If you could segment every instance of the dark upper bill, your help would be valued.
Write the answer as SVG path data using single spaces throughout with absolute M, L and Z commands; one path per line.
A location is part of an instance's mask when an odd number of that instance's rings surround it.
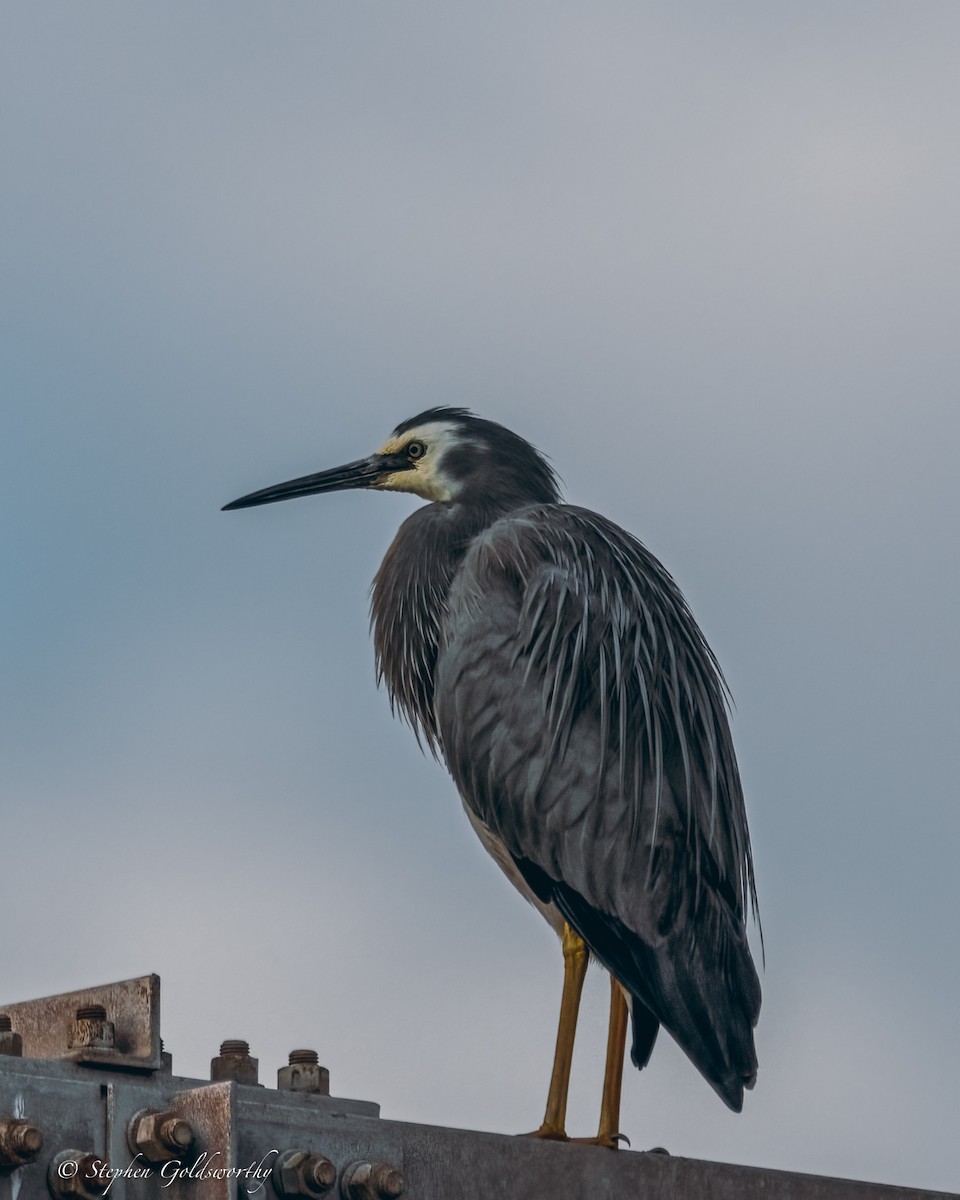
M 226 511 L 257 506 L 294 498 L 332 491 L 373 486 L 379 478 L 392 473 L 397 469 L 397 463 L 391 455 L 374 455 L 370 457 L 325 471 L 298 478 L 253 492 L 223 506 L 222 511 Z

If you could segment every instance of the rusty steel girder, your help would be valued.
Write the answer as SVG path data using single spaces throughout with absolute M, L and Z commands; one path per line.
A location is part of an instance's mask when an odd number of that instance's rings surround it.
M 296 1050 L 279 1070 L 277 1090 L 259 1085 L 256 1061 L 238 1038 L 224 1042 L 212 1063 L 212 1082 L 177 1077 L 159 1039 L 159 978 L 148 977 L 0 1008 L 0 1200 L 254 1200 L 300 1197 L 326 1200 L 468 1200 L 509 1197 L 513 1200 L 621 1200 L 630 1196 L 651 1200 L 948 1200 L 947 1194 L 685 1159 L 663 1154 L 607 1149 L 382 1120 L 377 1104 L 329 1096 L 329 1075 L 313 1051 Z

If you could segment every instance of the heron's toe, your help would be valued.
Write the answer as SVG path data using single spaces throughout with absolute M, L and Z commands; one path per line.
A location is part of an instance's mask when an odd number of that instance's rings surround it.
M 619 1149 L 621 1141 L 629 1147 L 631 1142 L 627 1136 L 621 1133 L 608 1133 L 602 1132 L 592 1137 L 576 1138 L 570 1140 L 578 1144 L 601 1146 L 610 1149 Z

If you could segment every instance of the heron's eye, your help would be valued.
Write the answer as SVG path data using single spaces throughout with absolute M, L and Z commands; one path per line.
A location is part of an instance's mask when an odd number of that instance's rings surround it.
M 421 458 L 426 452 L 427 447 L 423 442 L 414 440 L 409 443 L 406 448 L 406 452 L 409 459 L 414 460 Z

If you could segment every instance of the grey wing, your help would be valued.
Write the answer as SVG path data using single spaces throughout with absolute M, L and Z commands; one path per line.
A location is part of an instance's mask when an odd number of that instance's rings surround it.
M 503 843 L 532 891 L 546 904 L 554 904 L 634 998 L 634 1061 L 645 1063 L 658 1022 L 668 1029 L 727 1103 L 737 1110 L 757 1071 L 752 1031 L 759 1013 L 760 989 L 746 939 L 745 910 L 755 902 L 749 839 L 719 670 L 676 585 L 657 560 L 623 530 L 590 512 L 566 506 L 543 506 L 500 520 L 474 542 L 451 590 L 437 669 L 435 706 L 443 754 L 468 809 Z

